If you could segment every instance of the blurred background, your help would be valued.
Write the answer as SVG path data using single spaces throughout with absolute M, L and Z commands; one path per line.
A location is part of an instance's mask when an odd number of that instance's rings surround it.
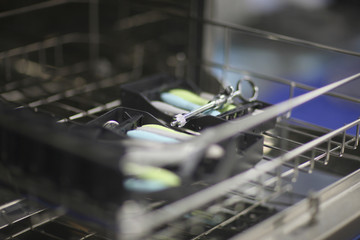
M 122 84 L 165 73 L 193 82 L 202 90 L 217 94 L 222 86 L 235 85 L 239 79 L 250 77 L 259 88 L 259 99 L 270 104 L 278 103 L 357 73 L 360 69 L 360 2 L 355 0 L 117 0 L 2 0 L 0 6 L 0 101 L 10 105 L 20 117 L 14 121 L 4 113 L 0 119 L 0 128 L 1 161 L 6 165 L 1 167 L 0 181 L 12 187 L 8 197 L 1 192 L 0 197 L 6 209 L 10 200 L 17 205 L 19 188 L 48 201 L 44 203 L 36 199 L 29 199 L 42 206 L 33 210 L 27 205 L 8 210 L 14 214 L 13 223 L 43 209 L 50 209 L 44 219 L 50 223 L 35 229 L 35 237 L 17 237 L 23 233 L 12 226 L 2 210 L 0 228 L 8 240 L 41 239 L 110 239 L 101 235 L 116 236 L 117 212 L 124 199 L 133 197 L 113 183 L 122 181 L 123 175 L 118 163 L 122 161 L 123 148 L 116 145 L 99 145 L 97 127 L 91 131 L 81 127 L 122 104 L 119 98 Z M 272 158 L 315 138 L 329 129 L 336 129 L 360 117 L 360 101 L 359 80 L 336 89 L 337 97 L 324 95 L 293 110 L 292 117 L 319 125 L 301 135 L 296 127 L 288 139 L 287 130 L 277 130 L 265 137 L 269 155 L 264 161 L 269 162 Z M 306 196 L 312 190 L 317 191 L 357 169 L 359 165 L 358 151 L 338 161 L 331 161 L 325 168 L 321 162 L 310 176 L 307 170 L 298 172 L 298 163 L 284 167 L 286 171 L 292 169 L 303 179 L 295 183 L 289 178 L 283 180 L 292 182 L 294 189 L 289 195 L 291 205 Z M 58 137 L 58 124 L 66 127 L 78 126 L 66 138 Z M 52 126 L 39 121 L 29 113 L 50 117 Z M 131 210 L 157 209 L 159 205 L 149 204 L 146 199 L 142 209 L 128 208 Z M 49 206 L 47 202 L 64 204 L 60 212 L 54 212 L 55 206 Z M 37 237 L 48 231 L 65 237 Z M 99 171 L 99 166 L 115 174 L 116 180 L 109 177 L 108 172 Z M 26 229 L 33 230 L 33 222 L 25 222 Z M 342 141 L 335 138 L 332 145 L 340 147 Z M 78 227 L 79 222 L 91 227 L 87 229 Z M 21 133 L 18 141 L 12 131 Z M 40 132 L 35 126 L 45 127 Z M 287 129 L 289 125 L 284 124 L 281 129 Z M 23 139 L 22 134 L 32 137 Z M 52 163 L 53 158 L 59 166 Z M 70 238 L 76 234 L 79 238 Z M 99 236 L 94 235 L 99 230 Z
M 359 72 L 360 62 L 359 56 L 360 48 L 359 15 L 360 1 L 310 0 L 240 0 L 213 0 L 207 2 L 206 18 L 225 23 L 232 23 L 246 26 L 242 34 L 235 30 L 218 27 L 208 26 L 206 30 L 206 49 L 204 53 L 207 59 L 220 63 L 224 63 L 230 66 L 227 70 L 215 68 L 211 70 L 217 77 L 234 85 L 237 80 L 243 76 L 240 72 L 257 73 L 289 80 L 315 87 L 319 87 Z M 331 128 L 340 127 L 350 120 L 360 116 L 360 110 L 354 103 L 338 101 L 334 102 L 331 97 L 322 97 L 294 110 L 293 116 Z M 260 99 L 274 104 L 289 98 L 289 88 L 279 84 L 270 84 L 254 78 L 261 91 Z M 350 97 L 360 97 L 359 84 L 350 84 L 339 89 L 336 91 Z M 279 35 L 301 39 L 309 42 L 296 44 L 286 42 L 286 37 L 277 42 Z M 346 54 L 335 49 L 326 50 L 314 48 L 317 44 L 322 44 L 337 48 L 344 49 Z M 294 96 L 305 93 L 301 90 L 295 89 Z M 310 42 L 318 43 L 312 47 Z M 275 36 L 269 33 L 280 34 Z M 225 48 L 229 49 L 227 54 Z

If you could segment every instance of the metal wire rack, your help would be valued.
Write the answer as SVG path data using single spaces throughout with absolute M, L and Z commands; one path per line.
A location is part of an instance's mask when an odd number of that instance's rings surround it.
M 292 189 L 292 183 L 299 181 L 299 171 L 308 174 L 313 173 L 315 162 L 320 162 L 325 165 L 329 164 L 330 155 L 335 155 L 342 156 L 344 152 L 345 148 L 355 149 L 358 144 L 359 119 L 350 124 L 321 136 L 310 134 L 306 131 L 294 128 L 289 131 L 313 139 L 306 143 L 296 142 L 290 138 L 285 138 L 273 133 L 264 133 L 268 141 L 275 139 L 287 143 L 288 147 L 284 149 L 281 143 L 275 144 L 273 140 L 271 146 L 265 143 L 264 146 L 276 150 L 275 156 L 264 156 L 267 162 L 252 169 L 243 174 L 235 176 L 205 190 L 174 203 L 147 214 L 140 214 L 139 212 L 140 217 L 128 222 L 124 220 L 125 226 L 121 229 L 131 229 L 130 226 L 139 221 L 143 223 L 142 226 L 147 226 L 142 230 L 142 234 L 147 234 L 149 229 L 153 229 L 196 209 L 204 212 L 198 216 L 194 216 L 189 220 L 180 219 L 181 224 L 169 224 L 170 229 L 162 230 L 166 237 L 172 237 L 180 231 L 185 231 L 179 226 L 186 227 L 194 227 L 197 221 L 202 221 L 206 218 L 214 219 L 218 213 L 231 213 L 221 221 L 208 229 L 203 231 L 199 234 L 195 234 L 192 239 L 200 239 L 209 237 L 213 231 L 225 228 L 241 217 L 244 216 L 259 206 L 264 205 L 269 205 L 274 207 L 272 200 L 289 195 L 282 204 L 290 206 L 300 199 L 306 198 L 306 195 L 296 194 Z M 355 127 L 357 133 L 355 137 L 346 137 L 346 130 Z M 252 202 L 248 206 L 234 210 L 239 202 L 245 202 Z M 288 128 L 288 125 L 282 123 L 273 131 L 280 131 L 284 128 Z M 331 139 L 340 134 L 342 140 L 338 142 Z M 309 211 L 313 211 L 314 205 L 310 204 Z M 311 201 L 316 205 L 316 199 Z M 325 142 L 325 147 L 320 146 Z M 206 206 L 205 210 L 200 206 Z M 130 235 L 131 239 L 135 235 Z
M 0 235 L 6 239 L 110 239 L 116 236 L 120 239 L 203 239 L 251 239 L 254 230 L 266 224 L 279 230 L 288 226 L 278 218 L 291 216 L 298 206 L 303 207 L 298 215 L 305 214 L 310 216 L 302 223 L 315 224 L 321 213 L 323 194 L 310 186 L 304 191 L 297 191 L 296 183 L 306 180 L 309 176 L 328 175 L 332 178 L 322 188 L 342 178 L 344 182 L 358 175 L 359 161 L 358 152 L 360 120 L 353 120 L 342 127 L 333 130 L 293 118 L 292 110 L 307 103 L 311 100 L 325 95 L 337 100 L 360 103 L 360 98 L 333 91 L 360 78 L 358 73 L 320 88 L 269 74 L 253 71 L 231 63 L 232 42 L 233 36 L 240 33 L 271 41 L 341 54 L 345 56 L 358 57 L 356 53 L 253 29 L 219 22 L 196 15 L 188 15 L 136 1 L 135 7 L 141 6 L 141 11 L 134 16 L 115 20 L 116 31 L 122 32 L 144 25 L 165 21 L 173 17 L 191 25 L 188 36 L 191 42 L 197 38 L 193 26 L 222 29 L 222 63 L 205 57 L 195 58 L 193 52 L 184 65 L 183 53 L 187 50 L 182 48 L 179 55 L 177 49 L 168 60 L 169 69 L 182 76 L 186 70 L 190 78 L 196 76 L 193 80 L 201 86 L 208 85 L 210 75 L 224 85 L 229 75 L 248 76 L 272 84 L 283 84 L 288 91 L 288 100 L 273 105 L 257 115 L 247 116 L 208 130 L 192 141 L 164 148 L 150 149 L 137 146 L 129 146 L 131 150 L 122 161 L 143 161 L 145 156 L 148 161 L 158 162 L 170 160 L 174 162 L 187 161 L 205 151 L 213 144 L 273 118 L 278 118 L 276 127 L 264 133 L 264 155 L 261 162 L 251 169 L 172 202 L 131 199 L 118 206 L 116 223 L 118 228 L 104 231 L 99 233 L 66 212 L 66 205 L 53 208 L 11 192 L 2 195 L 11 197 L 2 199 L 1 212 Z M 116 107 L 121 106 L 117 89 L 121 84 L 141 77 L 146 67 L 146 43 L 136 44 L 127 56 L 126 67 L 116 71 L 104 56 L 113 48 L 115 43 L 99 32 L 99 2 L 95 0 L 83 1 L 50 0 L 1 12 L 0 19 L 69 4 L 82 4 L 89 12 L 89 33 L 70 33 L 62 34 L 12 48 L 0 52 L 0 99 L 16 109 L 30 108 L 36 112 L 52 116 L 60 124 L 83 124 Z M 358 214 L 358 203 L 353 203 L 352 214 Z M 308 92 L 300 96 L 295 96 L 298 89 Z M 354 187 L 353 193 L 359 197 L 359 189 Z M 289 231 L 293 232 L 302 224 L 298 224 Z M 78 54 L 73 54 L 74 49 L 80 49 Z M 177 59 L 174 65 L 169 59 Z M 345 192 L 342 187 L 337 193 Z M 193 46 L 189 44 L 188 53 Z M 190 8 L 195 4 L 191 1 Z M 154 14 L 159 9 L 158 15 Z

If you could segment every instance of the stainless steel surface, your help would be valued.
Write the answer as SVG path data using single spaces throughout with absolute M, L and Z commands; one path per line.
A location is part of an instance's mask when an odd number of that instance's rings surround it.
M 252 229 L 231 239 L 335 239 L 335 233 L 355 219 L 359 217 L 359 211 L 360 207 L 358 199 L 360 195 L 360 172 L 359 170 L 322 190 L 312 195 L 290 208 L 265 221 Z M 344 232 L 342 237 L 347 238 L 351 237 L 351 235 L 346 236 Z

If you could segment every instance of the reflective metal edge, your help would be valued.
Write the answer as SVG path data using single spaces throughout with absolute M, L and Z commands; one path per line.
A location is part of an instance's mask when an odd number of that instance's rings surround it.
M 252 228 L 232 238 L 231 240 L 262 239 L 270 240 L 293 239 L 332 239 L 336 233 L 338 233 L 353 221 L 360 218 L 360 169 L 324 189 L 314 194 L 310 194 L 308 198 L 301 201 L 297 204 L 272 217 Z M 347 236 L 343 235 L 341 239 L 351 238 L 351 232 L 341 232 Z M 356 230 L 360 233 L 360 229 Z

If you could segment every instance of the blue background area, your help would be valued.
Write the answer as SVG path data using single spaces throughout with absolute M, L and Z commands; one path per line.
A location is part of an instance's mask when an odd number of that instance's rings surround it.
M 279 41 L 274 38 L 266 38 L 243 32 L 229 29 L 226 31 L 219 27 L 210 28 L 206 30 L 211 31 L 211 38 L 206 38 L 210 43 L 206 50 L 213 49 L 207 58 L 219 64 L 229 64 L 230 69 L 224 73 L 221 69 L 212 68 L 211 72 L 219 79 L 224 80 L 224 85 L 231 84 L 235 86 L 238 79 L 243 76 L 241 72 L 257 73 L 267 76 L 285 79 L 318 88 L 360 72 L 360 57 L 327 50 Z M 317 1 L 285 1 L 275 0 L 257 1 L 217 0 L 211 17 L 219 21 L 232 23 L 300 39 L 312 42 L 360 53 L 360 18 L 359 11 L 360 1 L 321 0 Z M 324 96 L 295 109 L 292 116 L 328 128 L 334 129 L 360 118 L 360 104 L 352 102 Z M 289 99 L 289 87 L 255 78 L 254 80 L 260 89 L 259 99 L 274 104 Z M 360 80 L 340 88 L 338 92 L 348 96 L 360 99 Z M 294 95 L 299 95 L 307 92 L 297 88 Z M 231 67 L 241 70 L 237 73 L 231 71 Z M 349 132 L 355 133 L 355 129 Z M 227 54 L 226 49 L 230 50 Z
M 268 76 L 280 78 L 318 88 L 351 75 L 356 74 L 360 69 L 360 58 L 343 54 L 328 52 L 321 50 L 304 48 L 303 52 L 298 50 L 304 47 L 294 46 L 277 42 L 275 43 L 271 42 L 266 49 L 264 39 L 259 42 L 253 41 L 247 36 L 246 42 L 242 37 L 240 43 L 241 47 L 237 46 L 234 39 L 229 62 L 231 67 L 252 73 L 257 73 Z M 296 118 L 331 129 L 335 129 L 356 120 L 360 117 L 360 104 L 351 101 L 329 96 L 321 96 L 293 110 L 292 117 Z M 288 85 L 281 84 L 258 78 L 252 78 L 255 83 L 259 86 L 259 100 L 274 104 L 284 101 L 289 99 L 290 89 Z M 223 79 L 225 85 L 230 84 L 235 87 L 238 80 L 244 76 L 241 72 L 229 71 L 224 72 L 218 69 L 211 72 L 220 79 Z M 337 92 L 356 98 L 360 98 L 360 79 L 338 89 Z M 212 61 L 218 62 L 223 61 L 223 53 L 221 48 Z M 305 90 L 296 88 L 294 92 L 294 97 L 309 92 Z M 346 133 L 355 134 L 356 129 L 355 126 Z M 250 86 L 243 89 L 250 92 Z M 262 44 L 258 49 L 254 46 L 258 44 Z

